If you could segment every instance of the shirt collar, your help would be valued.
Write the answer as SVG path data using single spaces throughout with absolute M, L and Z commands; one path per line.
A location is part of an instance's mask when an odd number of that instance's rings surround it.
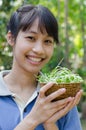
M 10 71 L 9 70 L 5 70 L 5 71 L 0 72 L 0 96 L 4 96 L 11 95 L 11 93 L 7 87 L 7 86 L 4 81 L 3 78 L 3 76 L 9 73 Z

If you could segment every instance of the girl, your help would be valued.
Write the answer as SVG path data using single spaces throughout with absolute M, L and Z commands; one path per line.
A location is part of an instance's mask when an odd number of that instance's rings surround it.
M 20 7 L 17 11 L 15 11 L 11 17 L 7 27 L 7 40 L 10 46 L 12 46 L 13 50 L 13 62 L 12 69 L 10 70 L 5 70 L 0 73 L 0 130 L 55 130 L 68 130 L 81 130 L 80 120 L 79 119 L 77 109 L 75 106 L 77 105 L 81 97 L 82 93 L 82 91 L 78 92 L 76 96 L 77 97 L 71 97 L 61 100 L 55 102 L 51 102 L 55 97 L 59 96 L 64 93 L 66 92 L 65 88 L 61 89 L 46 97 L 45 93 L 53 84 L 52 82 L 47 84 L 43 87 L 40 90 L 40 84 L 37 82 L 36 75 L 38 75 L 43 66 L 49 61 L 53 54 L 54 48 L 54 43 L 58 44 L 59 40 L 58 39 L 58 25 L 56 20 L 52 13 L 45 7 L 44 7 L 40 5 L 36 6 L 30 5 Z

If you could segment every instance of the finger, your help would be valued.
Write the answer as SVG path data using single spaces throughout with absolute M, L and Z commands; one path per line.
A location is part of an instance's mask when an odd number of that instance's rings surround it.
M 54 113 L 58 112 L 65 107 L 66 107 L 67 103 L 65 104 L 63 104 L 57 107 L 52 108 L 52 109 L 54 112 Z
M 56 111 L 58 112 L 54 114 L 51 119 L 53 121 L 55 121 L 59 119 L 63 116 L 64 116 L 72 109 L 73 99 L 73 97 L 71 102 L 70 102 L 61 109 L 58 111 Z
M 77 94 L 76 97 L 71 97 L 69 102 L 66 107 L 65 109 L 64 107 L 64 112 L 66 113 L 79 103 L 81 96 L 83 92 L 81 89 Z
M 47 100 L 50 101 L 54 100 L 55 98 L 60 96 L 61 95 L 66 92 L 66 89 L 64 88 L 62 88 L 54 92 L 47 96 Z
M 48 83 L 42 87 L 41 88 L 39 93 L 39 97 L 40 95 L 41 97 L 45 96 L 45 92 L 55 84 L 51 82 L 50 82 Z
M 72 108 L 73 104 L 72 106 L 74 98 L 71 98 L 71 102 L 68 103 L 62 106 L 63 107 L 59 109 L 54 113 L 56 114 L 52 114 L 54 115 L 47 121 L 51 122 L 55 122 L 63 116 L 67 114 Z
M 78 104 L 80 100 L 83 93 L 83 90 L 80 90 L 75 97 L 74 101 L 73 105 L 74 103 L 74 106 Z
M 66 113 L 71 110 L 74 106 L 74 97 L 72 97 L 70 102 L 68 103 L 64 109 L 65 114 Z
M 73 98 L 69 97 L 61 100 L 59 100 L 55 102 L 50 102 L 52 103 L 51 107 L 58 107 L 62 105 L 64 105 L 71 101 L 72 99 Z

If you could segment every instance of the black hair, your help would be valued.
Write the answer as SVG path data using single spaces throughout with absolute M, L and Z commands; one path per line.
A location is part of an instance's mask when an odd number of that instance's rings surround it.
M 44 27 L 45 29 L 48 34 L 48 35 L 53 37 L 56 43 L 59 43 L 58 34 L 58 24 L 56 19 L 52 13 L 49 9 L 43 6 L 39 5 L 36 6 L 32 5 L 25 5 L 21 7 L 14 12 L 11 17 L 9 22 L 8 23 L 7 27 L 7 31 L 11 31 L 11 32 L 15 39 L 16 39 L 17 36 L 19 31 L 21 31 L 19 30 L 25 31 L 31 27 L 33 23 L 36 18 L 39 18 L 39 26 L 38 26 L 41 32 L 43 33 Z

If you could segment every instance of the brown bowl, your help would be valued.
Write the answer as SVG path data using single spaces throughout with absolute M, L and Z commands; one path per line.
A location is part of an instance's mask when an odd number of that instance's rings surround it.
M 50 88 L 46 91 L 45 95 L 47 96 L 59 89 L 62 88 L 66 88 L 66 92 L 53 100 L 54 101 L 60 100 L 68 97 L 75 97 L 76 93 L 81 89 L 81 83 L 68 83 L 66 84 L 64 83 L 60 84 L 55 84 Z M 42 86 L 46 85 L 42 83 L 41 86 Z

